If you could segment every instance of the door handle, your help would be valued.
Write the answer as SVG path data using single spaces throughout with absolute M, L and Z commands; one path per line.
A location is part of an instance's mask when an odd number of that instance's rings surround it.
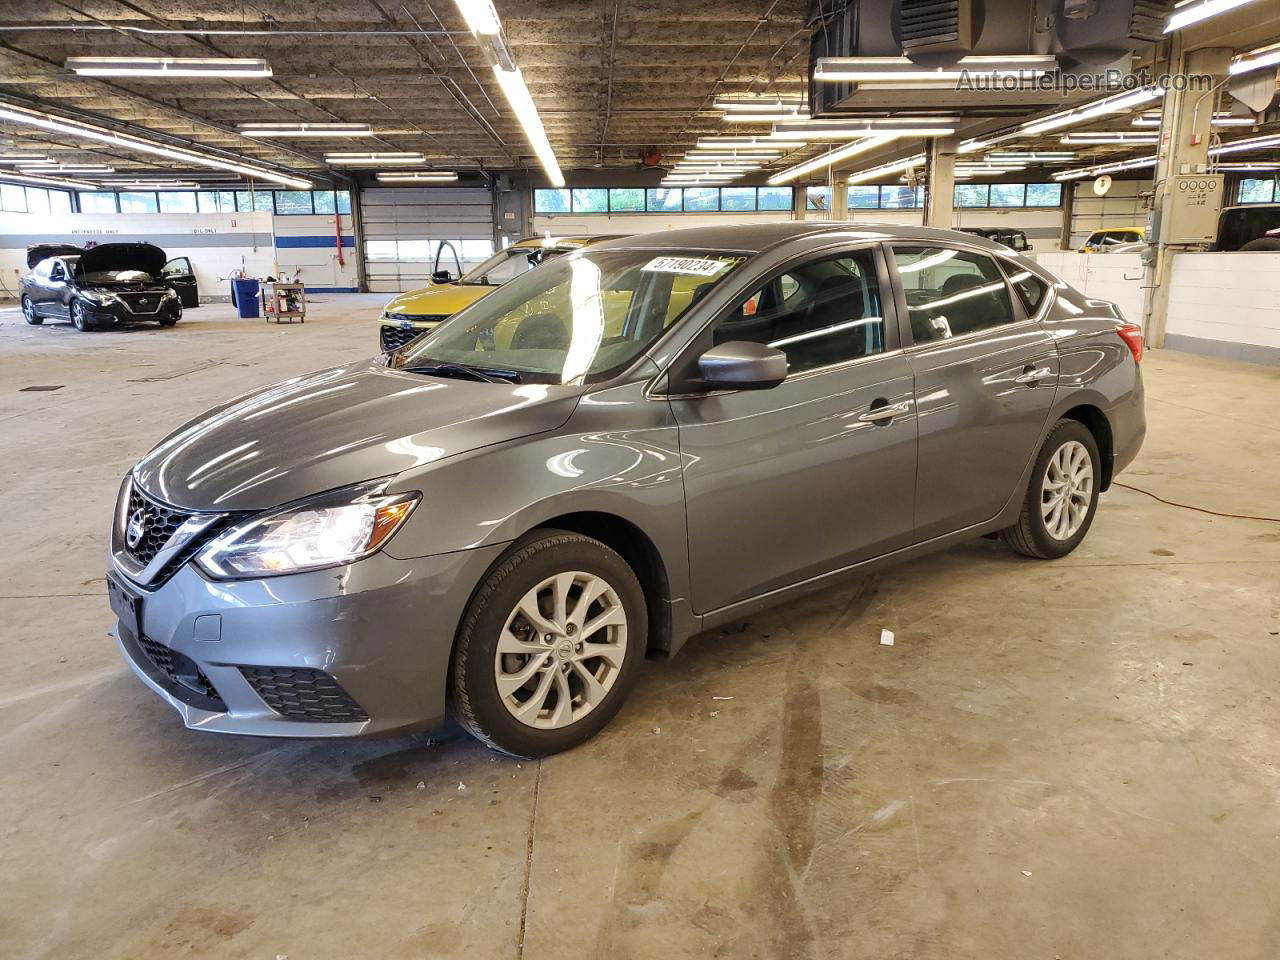
M 1024 368 L 1023 373 L 1015 378 L 1015 382 L 1019 384 L 1034 385 L 1041 380 L 1051 376 L 1050 368 L 1030 365 Z
M 878 423 L 887 421 L 893 418 L 907 413 L 911 409 L 909 400 L 872 408 L 858 417 L 859 421 Z

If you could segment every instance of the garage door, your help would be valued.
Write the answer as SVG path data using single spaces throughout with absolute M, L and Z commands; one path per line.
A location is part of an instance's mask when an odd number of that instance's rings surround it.
M 367 188 L 361 192 L 363 234 L 366 248 L 367 278 L 369 291 L 393 293 L 424 286 L 429 276 L 440 241 L 449 241 L 462 260 L 464 270 L 476 265 L 493 253 L 492 197 L 488 188 L 454 187 Z M 441 259 L 442 269 L 457 270 L 447 247 Z

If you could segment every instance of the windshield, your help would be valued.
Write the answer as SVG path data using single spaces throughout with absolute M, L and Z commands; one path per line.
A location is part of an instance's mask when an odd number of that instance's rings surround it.
M 566 248 L 544 247 L 531 248 L 527 247 L 512 247 L 498 253 L 461 277 L 459 283 L 466 285 L 476 285 L 499 286 L 531 270 L 547 259 L 567 252 Z
M 524 275 L 457 314 L 389 360 L 395 368 L 439 372 L 431 368 L 467 368 L 525 382 L 571 384 L 600 381 L 630 363 L 748 257 L 742 254 L 649 250 L 580 250 L 556 258 L 538 270 Z

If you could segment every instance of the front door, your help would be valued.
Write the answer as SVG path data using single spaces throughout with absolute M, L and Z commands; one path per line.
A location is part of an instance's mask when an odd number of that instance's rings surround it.
M 891 249 L 902 313 L 906 318 L 902 332 L 916 380 L 916 409 L 919 425 L 919 464 L 916 485 L 915 536 L 917 543 L 994 518 L 1013 495 L 1021 495 L 1018 484 L 1037 447 L 1056 389 L 1059 362 L 1053 341 L 1036 321 L 1027 317 L 1022 301 L 1014 295 L 994 259 L 987 254 L 942 246 L 894 244 Z
M 874 245 L 835 253 L 810 254 L 779 270 L 713 322 L 685 351 L 691 358 L 716 345 L 737 340 L 765 343 L 787 353 L 788 378 L 775 388 L 672 397 L 684 467 L 693 607 L 704 614 L 906 545 L 910 539 L 916 450 L 912 371 L 899 346 L 886 265 Z
M 178 257 L 168 261 L 162 269 L 162 277 L 177 293 L 183 308 L 193 308 L 199 306 L 199 296 L 197 282 L 189 258 L 185 257 Z
M 72 293 L 68 268 L 62 260 L 55 259 L 50 261 L 49 276 L 42 281 L 42 311 L 46 316 L 68 318 Z

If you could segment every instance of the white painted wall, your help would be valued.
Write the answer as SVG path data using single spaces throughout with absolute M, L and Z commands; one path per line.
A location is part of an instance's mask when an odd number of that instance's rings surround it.
M 186 214 L 24 214 L 4 213 L 0 215 L 0 297 L 16 298 L 18 278 L 27 271 L 26 248 L 33 243 L 62 242 L 67 243 L 145 241 L 163 248 L 170 257 L 188 256 L 192 262 L 203 298 L 227 298 L 230 294 L 228 277 L 232 271 L 243 269 L 248 276 L 261 278 L 300 268 L 302 281 L 310 287 L 356 287 L 355 247 L 344 247 L 345 266 L 338 265 L 334 215 L 274 216 L 270 213 Z M 285 247 L 277 249 L 278 237 L 309 237 L 322 246 Z M 351 217 L 342 215 L 343 234 L 351 235 Z
M 1036 262 L 1087 296 L 1117 303 L 1125 320 L 1141 324 L 1144 304 L 1143 283 L 1143 268 L 1139 254 L 1083 254 L 1072 251 L 1045 251 L 1035 253 L 1034 258 Z
M 1179 253 L 1173 260 L 1166 332 L 1169 346 L 1263 362 L 1280 363 L 1280 252 L 1260 251 L 1229 253 Z

